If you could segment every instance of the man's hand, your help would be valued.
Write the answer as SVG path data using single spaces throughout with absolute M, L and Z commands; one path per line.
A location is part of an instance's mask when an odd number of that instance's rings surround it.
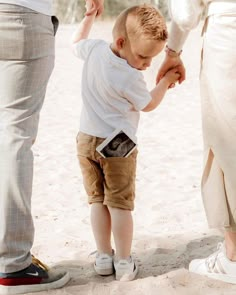
M 96 12 L 97 12 L 96 15 L 97 16 L 101 15 L 104 9 L 104 0 L 96 0 L 90 1 L 92 0 L 86 0 L 86 7 L 88 7 L 87 11 L 86 11 L 85 15 L 91 15 L 95 13 Z
M 181 59 L 178 55 L 178 57 L 171 57 L 167 55 L 166 56 L 163 62 L 160 67 L 157 75 L 156 82 L 157 83 L 161 80 L 170 69 L 177 67 L 178 71 L 178 72 L 180 75 L 179 80 L 178 80 L 180 84 L 185 80 L 185 68 Z

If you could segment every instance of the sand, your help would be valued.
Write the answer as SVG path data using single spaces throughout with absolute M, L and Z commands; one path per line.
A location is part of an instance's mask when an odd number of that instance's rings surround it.
M 221 232 L 208 229 L 200 192 L 200 184 L 202 165 L 202 142 L 199 85 L 198 81 L 201 44 L 200 26 L 192 32 L 188 39 L 183 52 L 183 59 L 187 68 L 187 80 L 181 85 L 169 90 L 164 100 L 156 110 L 150 113 L 142 113 L 139 131 L 139 149 L 136 191 L 136 207 L 133 213 L 135 228 L 132 252 L 139 265 L 139 273 L 135 281 L 124 283 L 115 281 L 113 276 L 99 277 L 93 270 L 93 257 L 88 257 L 90 252 L 96 250 L 89 221 L 89 209 L 76 156 L 75 138 L 78 131 L 81 105 L 80 86 L 82 67 L 82 62 L 75 58 L 70 49 L 69 39 L 75 27 L 71 25 L 61 25 L 57 35 L 55 68 L 51 78 L 42 112 L 37 140 L 34 146 L 35 163 L 32 208 L 35 224 L 35 242 L 32 250 L 33 254 L 49 265 L 59 265 L 69 269 L 72 280 L 62 289 L 38 294 L 84 294 L 95 295 L 102 294 L 169 295 L 235 294 L 236 286 L 189 273 L 188 264 L 194 258 L 204 257 L 210 254 L 222 239 Z M 91 37 L 110 40 L 111 36 L 110 30 L 112 22 L 100 22 L 94 25 Z M 149 89 L 154 86 L 158 66 L 164 55 L 163 53 L 155 59 L 151 68 L 144 73 Z

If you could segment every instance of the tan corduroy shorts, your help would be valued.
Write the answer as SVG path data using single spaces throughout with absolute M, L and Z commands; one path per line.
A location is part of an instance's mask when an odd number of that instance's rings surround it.
M 88 135 L 80 132 L 77 137 L 77 153 L 83 177 L 84 186 L 88 196 L 88 200 L 90 204 L 98 202 L 101 202 L 105 205 L 127 210 L 134 210 L 135 186 L 136 167 L 137 149 L 135 149 L 128 158 L 114 157 L 104 158 L 96 151 L 96 147 L 104 141 L 104 138 L 100 138 Z

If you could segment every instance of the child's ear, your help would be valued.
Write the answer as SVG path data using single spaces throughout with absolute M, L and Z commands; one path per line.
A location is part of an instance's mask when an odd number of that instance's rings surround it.
M 116 44 L 118 50 L 119 50 L 124 48 L 125 44 L 125 38 L 123 37 L 119 37 L 118 39 L 117 37 Z

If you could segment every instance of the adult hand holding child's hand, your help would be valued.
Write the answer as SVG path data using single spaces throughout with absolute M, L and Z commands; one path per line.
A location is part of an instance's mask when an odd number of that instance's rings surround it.
M 86 15 L 93 15 L 96 11 L 96 16 L 97 16 L 101 15 L 104 9 L 104 0 L 86 0 L 86 6 L 85 4 L 86 10 L 85 16 Z

